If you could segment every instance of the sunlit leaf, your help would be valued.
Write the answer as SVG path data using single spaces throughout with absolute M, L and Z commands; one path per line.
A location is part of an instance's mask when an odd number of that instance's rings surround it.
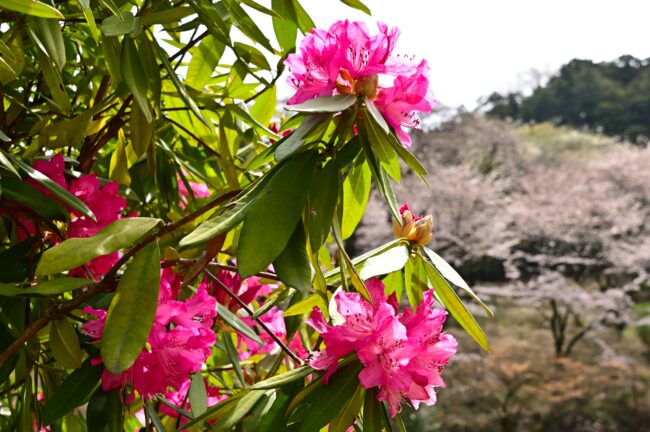
M 217 316 L 221 319 L 231 327 L 245 336 L 261 345 L 264 343 L 262 341 L 252 328 L 245 323 L 236 315 L 231 312 L 225 307 L 218 303 L 217 304 Z
M 139 355 L 147 340 L 153 323 L 157 307 L 160 282 L 160 254 L 157 242 L 153 242 L 138 253 L 127 267 L 121 278 L 107 314 L 101 344 L 102 361 L 107 369 L 115 374 L 122 372 L 133 364 Z
M 356 96 L 352 95 L 337 95 L 333 96 L 328 96 L 311 99 L 300 104 L 292 105 L 288 105 L 285 109 L 298 112 L 310 112 L 314 113 L 327 112 L 340 112 L 352 106 L 357 101 Z
M 132 38 L 127 37 L 122 40 L 121 63 L 121 69 L 123 78 L 133 95 L 133 98 L 142 112 L 147 123 L 151 123 L 153 119 L 147 96 L 148 82 L 145 70 L 138 50 Z
M 159 219 L 151 218 L 132 217 L 118 220 L 109 225 L 94 236 L 83 238 L 71 238 L 44 252 L 38 264 L 36 271 L 37 275 L 55 274 L 82 265 L 99 256 L 105 255 L 133 244 L 161 222 Z
M 486 312 L 492 318 L 494 315 L 490 308 L 485 304 L 456 271 L 453 267 L 446 262 L 443 258 L 427 247 L 423 247 L 423 249 L 430 260 L 438 272 L 448 281 L 452 284 L 462 289 L 481 305 Z
M 435 290 L 435 295 L 456 320 L 477 343 L 480 346 L 487 351 L 490 351 L 489 343 L 482 329 L 451 287 L 443 277 L 442 277 L 431 263 L 422 260 L 428 276 Z
M 37 17 L 59 19 L 65 19 L 64 15 L 59 11 L 51 6 L 36 0 L 0 0 L 0 8 L 9 10 Z
M 277 171 L 263 188 L 258 197 L 253 200 L 244 218 L 244 223 L 240 236 L 237 255 L 239 270 L 242 277 L 247 277 L 261 271 L 276 258 L 286 246 L 299 220 L 306 201 L 312 177 L 317 160 L 314 151 L 298 155 L 291 159 Z

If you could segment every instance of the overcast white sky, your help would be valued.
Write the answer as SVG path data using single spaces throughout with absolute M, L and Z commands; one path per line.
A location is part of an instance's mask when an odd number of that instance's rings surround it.
M 592 59 L 596 61 L 611 60 L 623 54 L 629 54 L 643 58 L 650 57 L 650 2 L 645 0 L 590 1 L 582 0 L 546 0 L 542 1 L 510 0 L 366 0 L 373 13 L 372 17 L 356 11 L 335 0 L 300 0 L 318 27 L 327 27 L 336 19 L 364 20 L 369 23 L 380 20 L 403 31 L 395 51 L 401 53 L 414 54 L 427 59 L 431 67 L 431 85 L 439 101 L 452 106 L 463 104 L 469 108 L 475 107 L 477 99 L 494 91 L 514 90 L 525 84 L 533 68 L 546 73 L 555 71 L 563 64 L 574 58 Z

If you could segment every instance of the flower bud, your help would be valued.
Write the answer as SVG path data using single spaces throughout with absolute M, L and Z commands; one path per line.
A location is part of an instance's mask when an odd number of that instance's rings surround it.
M 401 227 L 397 221 L 393 221 L 393 231 L 396 238 L 406 238 L 413 243 L 420 245 L 425 245 L 432 239 L 433 220 L 432 216 L 428 215 L 424 217 L 414 216 L 407 204 L 404 204 L 400 210 L 402 218 L 402 223 Z
M 376 97 L 378 88 L 378 74 L 371 74 L 373 75 L 364 76 L 358 79 L 355 83 L 355 92 L 357 95 L 372 98 Z

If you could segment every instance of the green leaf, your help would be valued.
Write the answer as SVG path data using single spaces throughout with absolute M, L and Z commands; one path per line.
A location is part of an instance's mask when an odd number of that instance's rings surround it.
M 208 29 L 211 35 L 216 39 L 228 45 L 231 45 L 230 37 L 229 35 L 231 26 L 230 21 L 226 22 L 223 11 L 214 4 L 207 0 L 190 0 L 190 4 L 199 16 L 200 20 Z
M 380 432 L 384 430 L 383 425 L 381 402 L 377 400 L 376 388 L 368 388 L 365 392 L 363 411 L 363 427 L 365 432 Z
M 358 256 L 351 260 L 352 264 L 354 264 L 355 268 L 360 268 L 362 264 L 372 257 L 383 253 L 395 247 L 396 247 L 408 244 L 408 241 L 404 239 L 395 239 L 374 249 L 373 249 Z M 324 276 L 329 283 L 339 276 L 341 270 L 340 267 L 337 267 L 327 272 Z
M 93 38 L 99 47 L 101 38 L 101 34 L 97 26 L 91 9 L 89 0 L 77 0 L 77 2 L 81 7 L 85 18 L 88 24 Z
M 274 261 L 274 268 L 280 280 L 288 286 L 295 288 L 305 296 L 309 291 L 311 286 L 311 269 L 308 255 L 306 249 L 306 238 L 303 224 L 299 222 L 294 231 L 285 248 Z
M 299 0 L 292 0 L 293 5 L 296 13 L 297 22 L 298 26 L 303 34 L 307 34 L 317 27 L 309 15 L 302 6 Z
M 146 13 L 140 17 L 141 23 L 148 26 L 150 25 L 157 24 L 167 25 L 171 23 L 177 22 L 186 17 L 195 13 L 193 8 L 186 6 L 182 6 L 173 8 Z
M 311 312 L 314 307 L 319 306 L 326 311 L 327 308 L 319 294 L 313 294 L 288 308 L 283 315 L 285 317 L 299 315 L 306 313 Z
M 128 159 L 126 146 L 123 129 L 119 129 L 117 134 L 118 136 L 116 147 L 111 156 L 109 167 L 109 178 L 116 181 L 117 183 L 125 185 L 130 185 L 131 179 L 128 167 Z
M 34 0 L 0 0 L 0 8 L 9 10 L 37 17 L 57 19 L 65 19 L 64 15 L 56 9 L 44 3 Z
M 383 279 L 383 281 L 386 290 L 386 294 L 390 294 L 394 292 L 396 295 L 399 304 L 401 300 L 404 289 L 404 271 L 397 271 L 390 274 Z
M 407 246 L 399 245 L 384 252 L 368 259 L 365 262 L 359 273 L 360 277 L 364 280 L 366 280 L 376 276 L 387 274 L 400 270 L 404 267 L 409 258 L 409 251 Z
M 59 199 L 66 205 L 78 211 L 82 214 L 88 217 L 94 221 L 96 221 L 95 216 L 85 203 L 45 175 L 26 164 L 8 153 L 4 153 L 11 161 L 30 176 L 34 180 L 49 191 Z
M 207 35 L 200 43 L 200 44 L 191 50 L 192 57 L 189 63 L 185 82 L 189 86 L 197 89 L 201 89 L 207 85 L 225 50 L 225 44 L 215 38 L 211 35 Z
M 269 180 L 274 174 L 277 168 L 281 166 L 279 163 L 275 168 L 266 173 L 264 177 L 248 188 L 245 192 L 241 193 L 234 202 L 234 206 L 222 213 L 213 220 L 203 222 L 192 232 L 178 242 L 180 247 L 186 247 L 204 243 L 217 236 L 233 228 L 242 221 L 251 204 Z
M 228 358 L 234 370 L 242 388 L 247 387 L 246 383 L 239 360 L 239 354 L 233 343 L 230 333 L 223 331 L 222 333 L 222 337 Z M 192 411 L 195 416 L 198 416 L 205 412 L 205 407 L 201 413 L 194 412 L 193 404 L 192 407 Z
M 286 429 L 286 422 L 285 415 L 292 396 L 290 392 L 281 391 L 277 391 L 271 395 L 275 395 L 275 399 L 272 401 L 272 405 L 265 411 L 261 417 L 257 430 L 259 432 L 274 432 L 284 430 Z
M 398 206 L 392 186 L 388 177 L 376 158 L 369 143 L 366 139 L 362 139 L 362 143 L 366 159 L 368 162 L 376 185 L 380 194 L 386 203 L 393 217 L 397 220 L 401 220 L 401 217 Z
M 237 400 L 232 408 L 218 420 L 212 430 L 214 432 L 218 432 L 228 430 L 236 425 L 249 413 L 260 398 L 265 394 L 265 390 L 251 390 Z
M 64 114 L 69 115 L 72 110 L 71 103 L 67 93 L 60 73 L 53 63 L 53 60 L 45 53 L 43 44 L 38 39 L 35 33 L 28 28 L 28 32 L 33 41 L 38 47 L 36 51 L 38 62 L 44 79 L 53 101 L 56 107 Z
M 294 105 L 289 105 L 285 108 L 290 111 L 303 112 L 311 112 L 313 113 L 326 112 L 330 113 L 343 111 L 353 105 L 357 101 L 356 96 L 352 95 L 337 95 L 333 96 L 328 96 L 312 99 L 300 104 Z
M 53 61 L 59 72 L 62 70 L 66 62 L 66 53 L 62 30 L 57 19 L 34 18 L 34 21 L 39 40 L 42 43 L 46 53 Z
M 94 283 L 91 279 L 69 278 L 63 277 L 55 279 L 43 281 L 35 285 L 28 288 L 20 288 L 13 285 L 0 284 L 0 295 L 8 297 L 27 296 L 44 296 L 58 294 L 79 289 Z
M 298 30 L 296 13 L 291 0 L 272 0 L 271 4 L 273 9 L 281 16 L 279 18 L 273 17 L 272 21 L 275 34 L 279 44 L 284 51 L 288 51 L 296 46 L 297 30 Z
M 126 35 L 131 33 L 136 34 L 141 31 L 141 26 L 140 19 L 136 17 L 130 11 L 122 14 L 119 16 L 111 16 L 103 20 L 100 26 L 101 31 L 105 36 L 109 37 Z
M 162 87 L 160 68 L 156 60 L 156 56 L 153 49 L 152 42 L 149 38 L 147 32 L 142 32 L 138 37 L 137 41 L 138 52 L 141 56 L 144 69 L 148 82 L 148 89 L 151 93 L 152 98 L 150 100 L 153 102 L 155 110 L 159 110 L 160 106 Z
M 359 0 L 341 0 L 341 2 L 351 7 L 361 11 L 367 14 L 367 15 L 371 15 L 371 11 L 370 10 L 364 3 Z
M 112 81 L 116 86 L 122 82 L 121 51 L 121 46 L 117 37 L 107 37 L 101 34 L 100 39 L 100 46 Z
M 355 394 L 360 385 L 358 376 L 361 366 L 359 363 L 354 362 L 342 367 L 331 376 L 327 385 L 321 383 L 319 388 L 312 390 L 302 402 L 303 407 L 296 408 L 296 414 L 299 414 L 302 419 L 299 426 L 299 431 L 311 432 L 319 430 L 340 415 L 345 407 Z M 295 397 L 300 397 L 300 394 Z
M 302 366 L 279 375 L 274 376 L 265 380 L 259 382 L 250 387 L 253 390 L 274 389 L 295 381 L 299 380 L 314 372 L 312 368 L 308 366 Z
M 398 154 L 407 165 L 416 172 L 416 173 L 424 183 L 428 186 L 428 182 L 426 178 L 427 172 L 425 168 L 421 164 L 417 158 L 406 149 L 405 149 L 394 135 L 395 134 L 391 134 L 389 141 Z
M 423 265 L 423 261 L 418 259 L 410 259 L 406 264 L 404 270 L 404 283 L 410 306 L 415 307 L 423 301 L 423 292 L 427 290 L 429 287 L 426 270 Z
M 72 325 L 65 316 L 61 319 L 51 322 L 49 336 L 50 342 L 49 344 L 57 363 L 61 366 L 67 369 L 75 369 L 81 367 L 82 353 L 77 335 Z
M 153 44 L 158 54 L 158 56 L 169 77 L 176 88 L 180 97 L 190 109 L 206 126 L 211 127 L 211 124 L 207 121 L 194 101 L 189 94 L 184 84 L 180 80 L 176 74 L 168 59 L 167 54 L 154 39 Z
M 241 42 L 235 42 L 233 47 L 234 51 L 238 58 L 248 63 L 260 68 L 264 70 L 270 70 L 271 66 L 263 53 L 256 48 Z
M 38 264 L 36 271 L 36 275 L 45 275 L 57 273 L 82 265 L 99 256 L 106 255 L 122 248 L 133 245 L 140 238 L 160 223 L 161 219 L 134 217 L 118 220 L 107 226 L 94 236 L 83 238 L 71 238 L 45 251 Z
M 451 287 L 445 279 L 439 273 L 433 265 L 425 260 L 421 259 L 421 261 L 424 265 L 429 279 L 435 289 L 435 294 L 438 299 L 465 330 L 482 348 L 489 352 L 489 343 L 482 329 Z
M 320 247 L 326 239 L 331 227 L 340 187 L 339 183 L 340 179 L 338 167 L 334 161 L 330 161 L 323 169 L 316 173 L 316 177 L 312 184 L 309 194 L 309 207 L 308 211 L 309 221 L 309 238 L 312 251 L 318 251 Z
M 3 152 L 0 152 L 0 166 L 4 168 L 10 173 L 14 176 L 19 179 L 21 178 L 20 175 L 16 169 Z M 3 134 L 6 138 L 6 135 L 0 131 L 0 139 L 5 140 L 2 136 Z M 6 141 L 9 141 L 8 136 Z
M 262 5 L 252 0 L 240 0 L 240 2 L 260 12 L 270 16 L 273 17 L 281 17 L 276 12 L 270 9 L 269 9 Z
M 139 157 L 146 153 L 149 146 L 152 145 L 155 128 L 153 122 L 148 122 L 146 116 L 142 111 L 137 104 L 132 107 L 130 117 L 130 132 L 131 144 L 135 154 Z
M 244 218 L 244 223 L 240 236 L 237 254 L 240 276 L 249 277 L 266 268 L 285 248 L 298 223 L 306 201 L 312 177 L 317 161 L 317 154 L 313 152 L 307 152 L 296 156 L 277 170 L 250 206 Z
M 253 340 L 260 345 L 264 344 L 262 341 L 252 328 L 245 323 L 237 316 L 231 312 L 225 307 L 218 303 L 217 303 L 216 307 L 217 311 L 217 316 L 221 319 L 231 327 L 245 336 Z
M 359 413 L 364 399 L 364 390 L 360 385 L 354 394 L 339 414 L 329 424 L 328 432 L 345 432 L 350 425 L 352 425 L 355 419 Z
M 299 127 L 289 135 L 281 139 L 275 151 L 275 157 L 277 161 L 282 161 L 295 153 L 307 142 L 306 138 L 320 126 L 329 118 L 329 116 L 320 114 L 321 115 L 313 115 L 306 117 Z
M 31 375 L 27 374 L 23 385 L 23 389 L 20 401 L 21 403 L 21 407 L 19 421 L 19 432 L 33 432 L 33 419 L 32 412 L 33 396 Z
M 50 424 L 62 417 L 75 408 L 86 403 L 91 396 L 98 387 L 103 368 L 100 364 L 94 366 L 90 364 L 90 359 L 86 359 L 80 368 L 73 371 L 54 391 L 52 397 L 46 400 L 43 410 L 43 424 Z
M 115 389 L 105 393 L 101 388 L 98 388 L 89 400 L 86 412 L 86 420 L 88 431 L 99 432 L 123 431 L 124 416 L 122 412 L 122 402 L 120 394 L 120 389 Z
M 369 164 L 361 162 L 354 165 L 350 170 L 343 183 L 343 210 L 342 233 L 343 239 L 347 239 L 351 236 L 363 217 L 367 204 L 369 198 L 371 182 L 371 174 Z
M 117 374 L 125 370 L 135 362 L 146 342 L 153 324 L 157 306 L 160 283 L 160 255 L 157 242 L 154 242 L 138 253 L 127 267 L 121 278 L 107 314 L 101 345 L 101 352 L 104 365 L 110 372 Z
M 383 116 L 372 100 L 366 97 L 364 101 L 367 111 L 376 124 L 380 126 L 384 133 L 387 135 L 390 133 L 390 128 Z
M 51 198 L 46 196 L 37 189 L 28 183 L 11 178 L 3 177 L 0 180 L 0 186 L 2 189 L 2 196 L 7 199 L 14 200 L 32 209 L 40 216 L 47 220 L 53 220 L 68 221 L 70 217 L 70 212 L 59 202 Z
M 142 112 L 147 123 L 152 123 L 153 119 L 147 96 L 148 84 L 147 76 L 135 43 L 131 37 L 125 37 L 122 42 L 121 63 L 121 70 L 122 76 L 133 96 L 134 100 Z
M 190 428 L 205 421 L 217 418 L 221 418 L 225 413 L 229 412 L 234 405 L 244 396 L 248 394 L 248 390 L 245 390 L 232 395 L 225 400 L 218 403 L 208 408 L 204 414 L 189 421 L 183 425 L 183 430 L 194 430 Z
M 378 126 L 373 120 L 368 110 L 363 110 L 364 125 L 370 145 L 381 165 L 391 177 L 397 181 L 400 181 L 401 168 L 395 151 L 390 142 L 390 136 L 382 130 Z
M 272 86 L 257 97 L 254 104 L 250 109 L 250 115 L 258 122 L 262 125 L 269 125 L 276 112 L 277 101 L 276 90 L 276 86 Z
M 469 286 L 450 264 L 447 263 L 443 258 L 427 247 L 423 247 L 426 254 L 439 274 L 445 278 L 449 282 L 455 286 L 462 289 L 481 305 L 486 312 L 491 317 L 495 316 L 492 311 L 478 296 Z
M 154 406 L 150 404 L 145 407 L 147 408 L 146 409 L 147 413 L 156 432 L 168 432 L 158 415 Z
M 234 21 L 239 30 L 252 40 L 260 44 L 270 51 L 275 52 L 270 42 L 248 14 L 244 10 L 238 3 L 236 0 L 222 0 L 226 8 L 232 15 Z

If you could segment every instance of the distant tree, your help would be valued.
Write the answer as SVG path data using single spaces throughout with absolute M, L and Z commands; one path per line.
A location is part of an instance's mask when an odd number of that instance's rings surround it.
M 494 92 L 486 101 L 488 115 L 497 118 L 518 120 L 526 123 L 551 122 L 557 124 L 599 131 L 611 136 L 618 136 L 634 141 L 644 143 L 650 134 L 650 59 L 642 60 L 629 55 L 624 55 L 613 61 L 597 63 L 587 60 L 574 59 L 562 67 L 557 74 L 550 79 L 546 85 L 537 87 L 530 96 L 524 97 L 518 92 L 502 95 Z

